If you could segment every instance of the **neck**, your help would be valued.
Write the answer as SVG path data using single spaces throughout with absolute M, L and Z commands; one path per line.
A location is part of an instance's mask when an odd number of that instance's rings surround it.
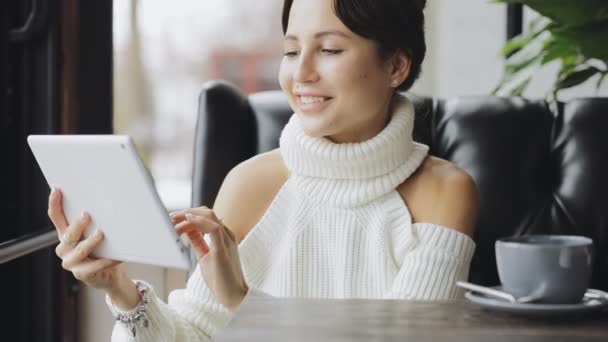
M 282 132 L 280 140 L 280 148 L 283 159 L 293 178 L 302 192 L 321 203 L 343 207 L 356 206 L 373 200 L 392 191 L 413 173 L 427 155 L 428 147 L 413 142 L 412 135 L 414 120 L 413 105 L 404 97 L 400 96 L 391 110 L 388 123 L 377 135 L 363 142 L 337 144 L 326 138 L 319 138 L 306 135 L 301 127 L 298 116 L 294 114 Z
M 394 96 L 384 101 L 376 115 L 373 115 L 371 119 L 351 128 L 347 131 L 324 137 L 333 143 L 339 144 L 348 143 L 357 143 L 369 140 L 376 136 L 387 127 L 391 119 L 392 104 L 394 101 Z

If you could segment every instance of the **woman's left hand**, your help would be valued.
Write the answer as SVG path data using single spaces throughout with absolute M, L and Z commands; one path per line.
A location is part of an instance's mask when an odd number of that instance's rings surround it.
M 210 208 L 203 207 L 174 212 L 170 215 L 172 223 L 176 225 L 176 229 L 179 235 L 186 234 L 197 256 L 200 270 L 207 285 L 212 291 L 220 303 L 232 311 L 236 310 L 248 292 L 248 288 L 242 270 L 238 252 L 238 248 L 234 233 L 221 222 Z M 203 234 L 209 234 L 211 241 L 209 246 L 203 238 Z

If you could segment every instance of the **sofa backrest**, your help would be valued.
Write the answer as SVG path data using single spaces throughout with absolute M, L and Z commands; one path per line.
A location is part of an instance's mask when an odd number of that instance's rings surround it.
M 414 140 L 429 145 L 431 155 L 451 161 L 466 170 L 475 179 L 480 192 L 481 208 L 475 236 L 477 247 L 470 274 L 470 281 L 487 285 L 499 284 L 495 263 L 494 244 L 497 238 L 529 234 L 567 234 L 589 236 L 595 241 L 595 262 L 592 283 L 594 287 L 608 290 L 608 132 L 608 98 L 582 98 L 563 103 L 548 103 L 543 100 L 529 100 L 518 97 L 506 98 L 489 96 L 461 97 L 443 100 L 406 94 L 413 100 L 416 110 Z M 246 96 L 240 90 L 225 82 L 214 81 L 206 84 L 200 97 L 194 152 L 192 206 L 212 205 L 223 178 L 232 167 L 256 154 L 277 148 L 280 133 L 292 113 L 285 95 L 280 91 L 263 92 Z

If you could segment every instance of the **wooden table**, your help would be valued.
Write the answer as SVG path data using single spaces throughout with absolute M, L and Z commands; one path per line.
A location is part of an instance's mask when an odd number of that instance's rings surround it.
M 256 297 L 251 296 L 246 298 L 228 327 L 217 336 L 216 341 L 308 341 L 467 341 L 516 342 L 541 341 L 559 342 L 564 341 L 599 341 L 608 342 L 608 310 L 587 316 L 576 318 L 531 319 L 504 313 L 489 311 L 465 300 L 446 302 L 418 302 L 391 300 L 363 300 L 359 299 L 339 300 L 289 299 Z

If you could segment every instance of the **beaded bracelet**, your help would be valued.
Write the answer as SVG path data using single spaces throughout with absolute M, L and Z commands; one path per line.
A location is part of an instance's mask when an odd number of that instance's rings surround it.
M 141 294 L 141 299 L 136 308 L 128 312 L 124 313 L 117 310 L 111 302 L 109 303 L 115 317 L 115 320 L 119 322 L 128 329 L 129 329 L 134 339 L 136 336 L 136 327 L 137 323 L 143 320 L 143 328 L 149 328 L 149 320 L 146 315 L 147 305 L 149 302 L 149 297 L 148 295 L 150 288 L 146 283 L 138 280 L 135 283 L 137 290 Z

